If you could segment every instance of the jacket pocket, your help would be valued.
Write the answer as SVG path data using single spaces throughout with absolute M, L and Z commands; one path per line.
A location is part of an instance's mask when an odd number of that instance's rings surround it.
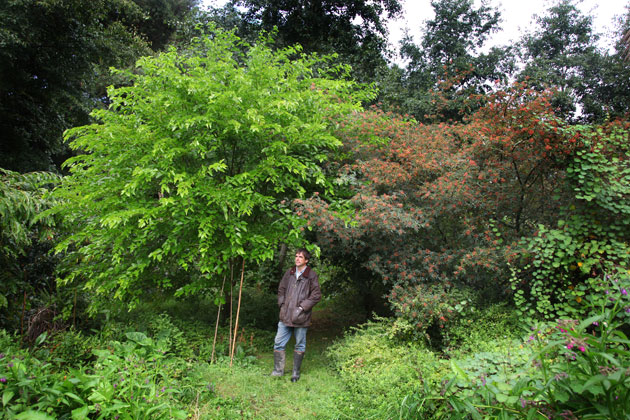
M 291 323 L 297 325 L 304 324 L 308 321 L 309 317 L 309 312 L 304 311 L 300 308 L 296 308 L 292 311 L 291 316 Z

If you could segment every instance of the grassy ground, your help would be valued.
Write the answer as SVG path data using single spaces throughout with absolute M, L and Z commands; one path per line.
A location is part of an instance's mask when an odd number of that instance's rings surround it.
M 293 337 L 287 346 L 287 360 L 284 377 L 278 378 L 269 376 L 273 366 L 273 352 L 271 339 L 267 348 L 261 350 L 252 363 L 230 367 L 223 363 L 216 364 L 209 367 L 207 373 L 208 382 L 216 384 L 216 393 L 221 396 L 220 403 L 199 408 L 199 419 L 242 418 L 265 419 L 338 419 L 341 415 L 337 407 L 338 397 L 342 391 L 340 382 L 335 372 L 331 369 L 325 356 L 326 349 L 335 339 L 341 336 L 346 326 L 334 321 L 340 318 L 332 314 L 330 308 L 323 307 L 314 312 L 314 322 L 307 335 L 307 350 L 302 366 L 301 379 L 296 383 L 290 382 L 292 362 Z

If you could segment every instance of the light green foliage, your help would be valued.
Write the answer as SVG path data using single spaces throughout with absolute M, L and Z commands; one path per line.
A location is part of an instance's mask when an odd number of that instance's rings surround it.
M 76 419 L 96 418 L 101 419 L 139 419 L 143 418 L 160 419 L 187 419 L 190 404 L 198 404 L 214 396 L 211 389 L 191 363 L 173 355 L 168 341 L 158 337 L 152 338 L 140 332 L 126 333 L 124 342 L 112 341 L 93 350 L 95 360 L 91 365 L 58 369 L 48 359 L 51 355 L 36 348 L 32 351 L 20 350 L 13 339 L 4 332 L 0 330 L 0 342 L 3 352 L 0 357 L 0 395 L 3 409 L 0 414 L 0 419 L 32 419 L 36 411 L 41 418 Z M 45 337 L 37 343 L 42 346 Z
M 435 354 L 427 349 L 396 341 L 393 336 L 391 323 L 381 319 L 376 322 L 369 322 L 330 347 L 327 352 L 334 366 L 338 371 L 346 391 L 340 396 L 338 405 L 344 409 L 346 415 L 351 418 L 384 418 L 397 411 L 402 396 L 419 391 L 424 386 L 431 388 L 437 387 L 447 366 L 440 362 Z
M 195 40 L 189 50 L 178 52 L 173 49 L 158 56 L 139 59 L 136 74 L 127 74 L 134 85 L 110 89 L 111 107 L 92 112 L 99 123 L 70 130 L 65 135 L 79 155 L 64 163 L 71 173 L 55 193 L 64 203 L 55 209 L 73 227 L 56 249 L 68 252 L 68 271 L 63 275 L 62 282 L 83 281 L 86 288 L 109 298 L 138 298 L 146 287 L 177 285 L 180 293 L 194 293 L 216 285 L 230 269 L 230 261 L 242 256 L 248 264 L 270 259 L 278 242 L 299 243 L 300 220 L 292 215 L 290 201 L 315 190 L 330 194 L 334 186 L 322 168 L 328 153 L 341 144 L 333 135 L 331 118 L 360 108 L 360 101 L 371 96 L 351 81 L 341 80 L 348 68 L 331 64 L 332 57 L 301 56 L 297 47 L 273 52 L 266 39 L 250 46 L 232 34 L 217 30 Z
M 398 411 L 400 418 L 411 419 L 440 418 L 469 418 L 466 413 L 461 414 L 453 410 L 458 402 L 450 400 L 453 395 L 459 398 L 472 396 L 484 384 L 502 392 L 509 390 L 522 378 L 526 377 L 531 365 L 530 360 L 531 354 L 528 348 L 522 344 L 520 323 L 512 308 L 500 304 L 482 308 L 477 308 L 467 315 L 449 324 L 443 331 L 443 352 L 432 357 L 439 357 L 439 368 L 433 376 L 434 380 L 424 382 L 418 391 L 399 395 L 399 404 Z M 418 368 L 425 375 L 432 369 L 421 363 Z M 416 352 L 425 353 L 426 349 L 416 348 Z M 398 320 L 394 325 L 400 324 Z
M 524 268 L 514 270 L 515 275 L 512 279 L 512 287 L 515 291 L 515 301 L 523 313 L 530 316 L 539 315 L 549 318 L 559 315 L 583 315 L 580 303 L 590 291 L 588 278 L 594 278 L 613 269 L 627 269 L 630 265 L 630 149 L 627 127 L 612 124 L 598 129 L 590 127 L 574 127 L 580 133 L 582 144 L 567 169 L 567 182 L 575 197 L 572 203 L 567 205 L 556 227 L 552 228 L 541 225 L 537 235 L 523 241 L 531 259 Z M 524 272 L 532 276 L 527 288 L 521 288 Z

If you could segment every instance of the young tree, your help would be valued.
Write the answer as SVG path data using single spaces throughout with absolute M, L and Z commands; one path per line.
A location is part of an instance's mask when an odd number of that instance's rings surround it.
M 329 153 L 342 143 L 332 134 L 331 118 L 360 109 L 360 102 L 372 94 L 343 79 L 348 69 L 334 64 L 331 57 L 302 56 L 298 47 L 272 51 L 269 42 L 261 39 L 257 45 L 248 45 L 232 33 L 216 30 L 195 41 L 191 48 L 180 53 L 172 49 L 157 56 L 140 59 L 130 87 L 110 88 L 111 107 L 92 112 L 98 123 L 69 130 L 66 136 L 78 155 L 64 163 L 71 173 L 54 193 L 64 202 L 53 210 L 62 216 L 70 228 L 56 249 L 65 253 L 66 271 L 61 276 L 63 284 L 75 281 L 104 298 L 136 300 L 149 288 L 179 286 L 178 293 L 192 293 L 214 287 L 236 258 L 252 264 L 271 258 L 279 242 L 299 242 L 299 220 L 290 213 L 290 201 L 316 190 L 330 192 L 334 188 L 321 166 Z

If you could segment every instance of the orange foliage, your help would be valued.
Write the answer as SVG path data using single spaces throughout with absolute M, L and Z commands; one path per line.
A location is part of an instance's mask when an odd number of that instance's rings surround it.
M 352 115 L 339 123 L 339 136 L 345 144 L 345 159 L 342 163 L 342 177 L 350 182 L 351 198 L 356 210 L 350 225 L 336 215 L 320 197 L 295 202 L 298 211 L 302 212 L 315 229 L 319 243 L 326 256 L 358 264 L 373 276 L 391 284 L 416 284 L 424 282 L 456 282 L 480 288 L 495 287 L 504 279 L 505 260 L 516 253 L 514 247 L 519 238 L 530 233 L 538 223 L 553 215 L 561 203 L 550 199 L 554 195 L 562 196 L 563 168 L 567 159 L 579 145 L 579 138 L 567 136 L 564 123 L 555 116 L 549 100 L 550 95 L 537 93 L 517 83 L 511 89 L 490 95 L 486 104 L 468 120 L 461 123 L 423 125 L 407 118 L 373 109 Z

